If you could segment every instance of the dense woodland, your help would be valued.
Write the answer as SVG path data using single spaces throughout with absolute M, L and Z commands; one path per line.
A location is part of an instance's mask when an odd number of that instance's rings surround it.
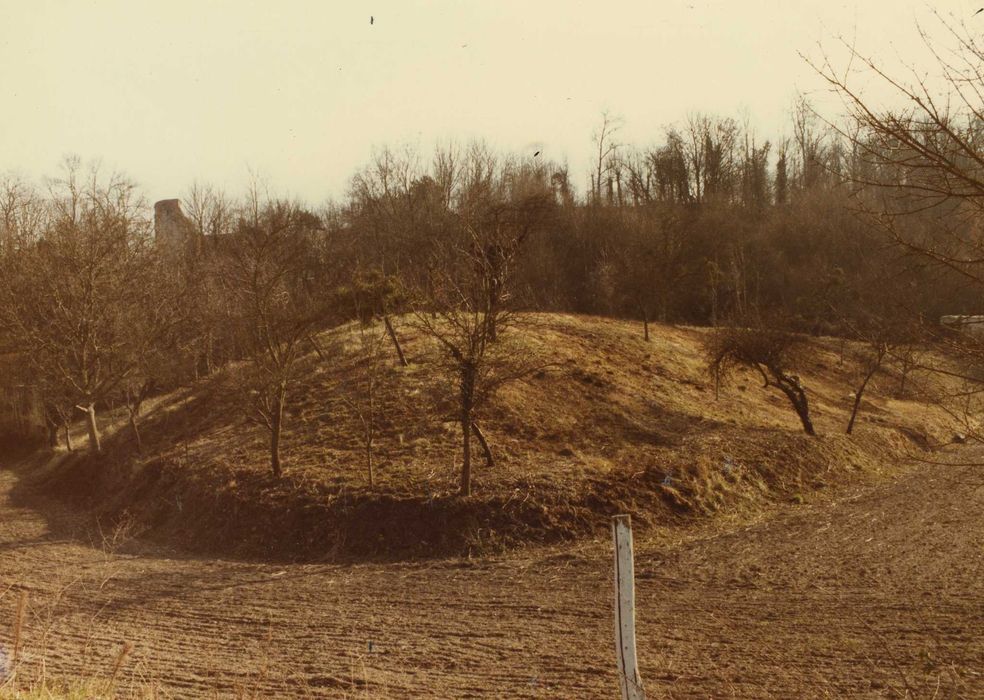
M 40 185 L 7 175 L 0 185 L 0 340 L 7 362 L 6 377 L 37 388 L 53 435 L 76 417 L 88 420 L 91 449 L 100 450 L 98 411 L 109 402 L 127 406 L 138 441 L 141 404 L 149 396 L 245 360 L 242 409 L 270 433 L 272 472 L 280 475 L 279 442 L 297 359 L 313 350 L 332 360 L 311 338 L 317 330 L 358 319 L 364 327 L 383 329 L 392 361 L 407 362 L 399 345 L 400 323 L 411 323 L 434 339 L 456 388 L 465 452 L 462 491 L 467 494 L 470 434 L 482 435 L 474 414 L 496 387 L 526 371 L 497 350 L 499 338 L 523 311 L 561 311 L 636 319 L 647 338 L 650 322 L 765 329 L 772 333 L 838 335 L 870 343 L 876 355 L 934 336 L 940 315 L 981 312 L 975 257 L 979 220 L 982 121 L 973 97 L 945 111 L 926 99 L 900 112 L 875 114 L 825 67 L 818 68 L 854 109 L 845 122 L 826 122 L 802 99 L 792 107 L 786 136 L 762 135 L 735 118 L 696 114 L 653 133 L 652 146 L 622 144 L 618 119 L 603 114 L 591 141 L 592 167 L 580 189 L 581 174 L 534 154 L 499 154 L 480 142 L 444 145 L 427 154 L 411 148 L 380 148 L 353 177 L 346 197 L 321 208 L 274 197 L 257 181 L 242 198 L 196 183 L 183 198 L 188 230 L 180 239 L 155 240 L 151 210 L 133 182 L 68 159 L 57 176 Z M 792 374 L 733 335 L 710 348 L 712 366 L 747 363 L 787 394 L 810 433 L 805 395 Z

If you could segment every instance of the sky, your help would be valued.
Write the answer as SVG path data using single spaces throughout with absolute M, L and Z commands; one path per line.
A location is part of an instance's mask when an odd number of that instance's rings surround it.
M 349 178 L 370 159 L 374 146 L 413 144 L 426 154 L 437 141 L 483 138 L 496 148 L 568 161 L 573 181 L 584 188 L 593 134 L 605 109 L 622 120 L 620 141 L 642 145 L 658 141 L 665 127 L 697 111 L 746 119 L 766 138 L 787 129 L 789 111 L 798 92 L 837 109 L 800 53 L 816 57 L 818 43 L 832 48 L 838 35 L 854 41 L 861 50 L 890 62 L 919 58 L 916 21 L 926 22 L 931 9 L 984 24 L 984 15 L 971 17 L 983 0 L 942 0 L 931 5 L 915 0 L 641 0 L 637 2 L 560 0 L 402 0 L 367 2 L 322 0 L 166 0 L 0 0 L 0 169 L 31 178 L 54 175 L 66 154 L 100 160 L 104 169 L 123 172 L 139 183 L 150 201 L 184 195 L 194 181 L 213 184 L 234 195 L 244 190 L 252 170 L 276 191 L 315 204 L 345 195 Z

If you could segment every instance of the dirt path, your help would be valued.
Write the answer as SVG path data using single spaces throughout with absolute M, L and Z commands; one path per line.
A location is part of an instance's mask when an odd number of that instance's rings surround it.
M 8 650 L 18 588 L 29 590 L 30 609 L 24 633 L 22 677 L 33 677 L 42 666 L 50 676 L 107 676 L 124 641 L 134 644 L 120 691 L 159 683 L 159 697 L 247 696 L 418 697 L 615 697 L 608 542 L 558 549 L 536 549 L 493 560 L 347 566 L 317 565 L 282 566 L 168 557 L 149 549 L 117 551 L 60 536 L 48 523 L 69 516 L 11 506 L 8 495 L 18 475 L 0 470 L 0 641 Z M 671 542 L 666 536 L 639 542 L 637 561 L 640 663 L 650 697 L 900 697 L 907 684 L 933 698 L 984 696 L 984 468 L 921 466 L 892 482 L 861 489 L 824 504 L 786 507 L 758 524 Z

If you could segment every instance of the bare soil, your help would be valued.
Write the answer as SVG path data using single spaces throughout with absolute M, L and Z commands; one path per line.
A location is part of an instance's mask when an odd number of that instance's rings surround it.
M 115 687 L 119 696 L 156 691 L 156 697 L 435 697 L 568 698 L 615 697 L 609 544 L 604 539 L 526 548 L 496 557 L 381 564 L 270 564 L 187 557 L 128 537 L 126 531 L 94 533 L 76 513 L 38 495 L 12 505 L 9 495 L 24 473 L 0 470 L 0 641 L 9 658 L 19 590 L 30 595 L 17 679 L 108 677 L 125 641 L 133 645 Z M 890 478 L 832 490 L 808 503 L 772 506 L 752 522 L 720 517 L 697 527 L 654 529 L 638 537 L 636 566 L 640 663 L 650 698 L 912 697 L 984 698 L 984 468 L 915 464 Z M 957 462 L 984 458 L 965 450 L 944 455 Z

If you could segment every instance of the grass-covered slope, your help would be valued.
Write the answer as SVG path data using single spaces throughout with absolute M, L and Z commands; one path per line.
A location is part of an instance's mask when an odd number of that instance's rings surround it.
M 103 519 L 187 549 L 272 558 L 305 559 L 476 553 L 528 542 L 556 541 L 601 531 L 611 513 L 630 512 L 638 525 L 684 520 L 726 509 L 748 509 L 766 500 L 806 498 L 812 490 L 849 478 L 853 471 L 883 469 L 904 454 L 947 438 L 945 414 L 914 396 L 899 398 L 891 367 L 872 380 L 854 436 L 844 436 L 856 371 L 839 340 L 814 339 L 808 365 L 797 368 L 810 397 L 818 438 L 805 437 L 786 399 L 748 372 L 724 384 L 717 399 L 701 351 L 702 328 L 654 327 L 652 342 L 645 342 L 636 324 L 590 317 L 534 315 L 513 334 L 517 349 L 545 368 L 503 388 L 480 418 L 498 462 L 489 470 L 476 447 L 474 496 L 464 500 L 455 495 L 461 436 L 447 398 L 453 390 L 428 358 L 433 349 L 403 321 L 397 323 L 412 365 L 403 369 L 387 354 L 379 383 L 375 489 L 367 488 L 360 420 L 349 399 L 358 400 L 361 360 L 353 324 L 320 334 L 318 340 L 326 359 L 309 353 L 287 413 L 283 453 L 287 478 L 275 481 L 268 473 L 266 432 L 246 421 L 234 389 L 237 367 L 154 401 L 143 423 L 144 450 L 138 454 L 127 427 L 117 430 L 103 458 L 73 457 L 31 480 L 49 491 L 89 506 Z

